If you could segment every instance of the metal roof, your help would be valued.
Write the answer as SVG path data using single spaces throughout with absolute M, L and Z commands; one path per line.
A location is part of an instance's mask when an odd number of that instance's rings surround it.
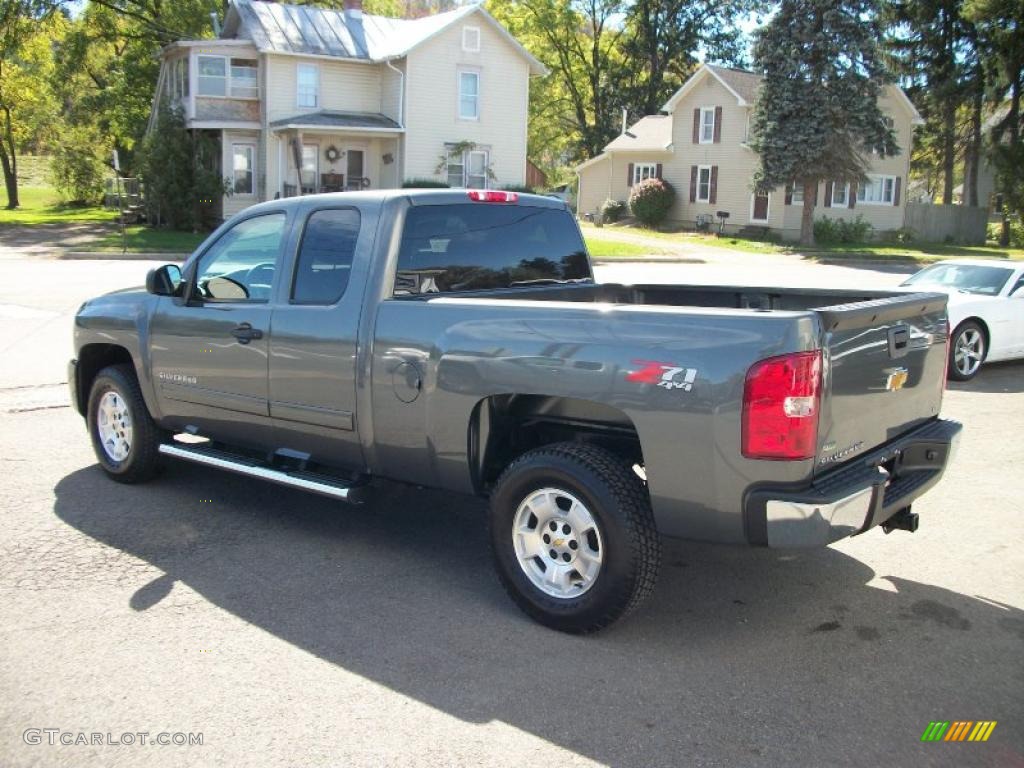
M 366 129 L 378 131 L 385 130 L 398 132 L 402 130 L 399 124 L 382 114 L 323 110 L 299 114 L 270 122 L 270 127 L 276 129 L 294 127 L 312 127 L 362 129 Z
M 508 40 L 529 61 L 534 74 L 546 74 L 546 69 L 508 31 L 479 5 L 473 4 L 451 11 L 411 20 L 321 8 L 308 5 L 298 6 L 262 0 L 232 0 L 222 37 L 250 37 L 258 50 L 264 52 L 312 55 L 378 61 L 404 56 L 414 48 L 460 20 L 474 14 L 480 16 Z

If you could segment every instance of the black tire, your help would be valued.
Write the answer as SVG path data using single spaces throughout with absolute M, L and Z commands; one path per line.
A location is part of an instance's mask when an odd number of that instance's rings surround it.
M 138 483 L 151 479 L 159 468 L 159 458 L 158 447 L 162 439 L 162 432 L 153 420 L 145 403 L 133 368 L 128 365 L 118 365 L 105 368 L 98 373 L 91 386 L 87 412 L 87 424 L 94 451 L 101 467 L 110 478 L 123 483 Z M 115 392 L 124 403 L 130 416 L 132 432 L 130 446 L 126 457 L 119 461 L 109 455 L 104 447 L 100 436 L 98 410 L 103 396 L 109 392 Z
M 974 378 L 980 370 L 981 366 L 987 354 L 988 348 L 987 344 L 988 340 L 984 328 L 977 322 L 973 320 L 966 320 L 957 326 L 955 330 L 951 333 L 948 353 L 949 357 L 948 364 L 948 379 L 956 381 L 968 381 Z M 961 372 L 957 366 L 956 355 L 957 347 L 962 341 L 962 337 L 968 333 L 976 333 L 980 339 L 981 349 L 981 359 L 976 368 L 968 373 Z
M 661 546 L 645 485 L 625 460 L 601 448 L 577 443 L 560 443 L 533 450 L 517 458 L 503 473 L 490 496 L 489 536 L 499 578 L 510 597 L 529 616 L 543 625 L 560 631 L 577 634 L 594 632 L 606 627 L 638 607 L 653 591 L 660 562 Z M 557 597 L 549 595 L 534 585 L 521 566 L 515 550 L 512 529 L 518 508 L 531 493 L 549 487 L 567 491 L 582 502 L 594 518 L 601 538 L 602 560 L 600 571 L 587 591 L 575 597 Z

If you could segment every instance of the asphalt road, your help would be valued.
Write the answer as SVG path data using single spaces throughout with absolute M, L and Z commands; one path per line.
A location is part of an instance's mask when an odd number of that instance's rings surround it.
M 132 487 L 110 483 L 96 467 L 80 418 L 68 408 L 61 385 L 70 345 L 68 316 L 85 296 L 140 281 L 148 264 L 0 260 L 0 509 L 0 766 L 150 766 L 518 766 L 543 764 L 637 766 L 1022 766 L 1024 750 L 1024 480 L 1024 364 L 989 365 L 974 382 L 947 391 L 944 411 L 967 425 L 961 450 L 942 484 L 915 506 L 923 521 L 917 534 L 872 532 L 821 551 L 786 553 L 668 542 L 657 592 L 642 611 L 596 637 L 573 638 L 545 630 L 520 615 L 492 576 L 478 502 L 415 489 L 390 489 L 360 509 L 190 465 L 173 464 L 151 485 Z M 202 733 L 203 745 L 71 744 L 26 743 L 26 729 L 48 729 L 118 741 L 127 733 Z M 921 743 L 920 736 L 931 720 L 998 720 L 988 743 Z M 689 279 L 679 266 L 664 274 Z

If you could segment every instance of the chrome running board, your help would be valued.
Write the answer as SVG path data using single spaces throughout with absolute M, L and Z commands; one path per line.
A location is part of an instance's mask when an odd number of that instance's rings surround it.
M 255 461 L 201 445 L 187 447 L 183 444 L 162 443 L 158 449 L 161 454 L 231 472 L 261 479 L 278 484 L 307 491 L 353 503 L 361 503 L 360 486 L 344 486 L 340 480 L 310 472 L 288 472 L 263 465 Z

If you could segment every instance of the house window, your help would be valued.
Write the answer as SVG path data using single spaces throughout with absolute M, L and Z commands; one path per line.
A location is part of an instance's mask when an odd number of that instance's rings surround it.
M 791 190 L 791 203 L 795 205 L 802 205 L 804 201 L 804 187 L 802 182 L 797 181 L 793 183 Z
M 480 29 L 477 27 L 464 27 L 462 33 L 462 49 L 467 52 L 476 53 L 480 51 Z
M 715 107 L 702 107 L 700 113 L 700 143 L 714 143 L 715 118 Z
M 315 144 L 303 144 L 301 150 L 301 172 L 300 174 L 303 192 L 308 193 L 312 193 L 317 190 L 318 168 L 319 146 Z
M 169 79 L 167 83 L 167 94 L 173 99 L 181 99 L 188 96 L 189 81 L 188 72 L 188 60 L 185 58 L 179 58 L 169 65 Z
M 319 106 L 319 69 L 316 64 L 300 63 L 297 66 L 297 106 L 301 107 L 314 108 Z
M 459 72 L 459 119 L 474 120 L 479 119 L 479 93 L 480 77 L 478 73 L 472 72 Z
M 489 179 L 489 152 L 485 150 L 473 150 L 461 152 L 447 151 L 447 183 L 454 188 L 487 188 Z
M 258 65 L 255 60 L 241 59 L 231 59 L 230 76 L 230 95 L 235 98 L 258 98 Z
M 698 166 L 698 173 L 697 194 L 696 198 L 697 202 L 710 202 L 711 180 L 711 166 Z
M 197 95 L 202 96 L 227 96 L 227 61 L 225 57 L 219 56 L 198 56 L 198 84 Z
M 831 207 L 848 207 L 849 201 L 849 185 L 844 183 L 837 182 L 833 182 L 832 197 Z
M 653 163 L 639 163 L 634 166 L 633 179 L 632 183 L 635 185 L 647 179 L 657 177 L 657 165 Z
M 858 188 L 857 197 L 858 202 L 870 205 L 892 205 L 894 193 L 895 177 L 891 176 L 885 176 L 869 175 L 867 184 L 861 183 Z
M 254 195 L 254 182 L 255 144 L 232 144 L 233 193 L 241 195 Z

